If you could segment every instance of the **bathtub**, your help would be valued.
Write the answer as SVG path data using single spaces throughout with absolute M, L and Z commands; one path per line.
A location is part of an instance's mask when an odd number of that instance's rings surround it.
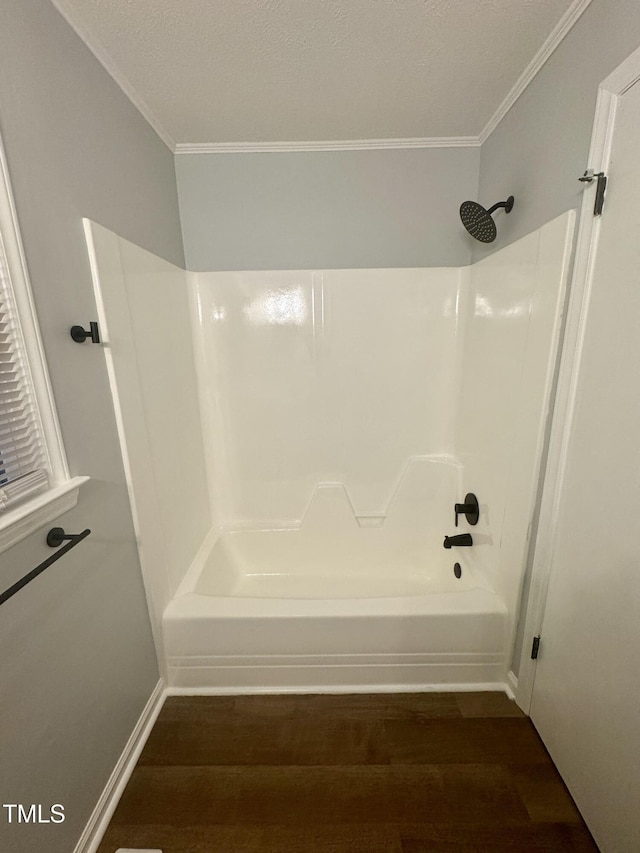
M 459 689 L 502 688 L 505 680 L 506 608 L 475 565 L 471 548 L 443 549 L 439 522 L 428 529 L 416 525 L 394 524 L 392 517 L 378 525 L 371 519 L 360 525 L 340 499 L 339 489 L 326 488 L 316 495 L 316 523 L 311 516 L 299 529 L 212 532 L 164 615 L 163 626 L 169 686 L 178 690 L 230 691 Z M 454 562 L 461 563 L 461 578 L 454 576 Z

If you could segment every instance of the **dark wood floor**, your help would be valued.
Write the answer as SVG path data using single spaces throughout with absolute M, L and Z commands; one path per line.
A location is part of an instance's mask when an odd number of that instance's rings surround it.
M 596 847 L 531 722 L 502 693 L 214 697 L 174 697 L 167 700 L 97 853 L 112 853 L 119 848 L 159 848 L 165 853 L 292 853 L 498 853 L 502 851 L 594 853 Z

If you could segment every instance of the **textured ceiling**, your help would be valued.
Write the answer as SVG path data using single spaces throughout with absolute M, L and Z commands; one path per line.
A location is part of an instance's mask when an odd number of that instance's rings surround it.
M 573 0 L 52 0 L 106 66 L 169 137 L 180 143 L 291 141 L 477 136 L 571 5 Z

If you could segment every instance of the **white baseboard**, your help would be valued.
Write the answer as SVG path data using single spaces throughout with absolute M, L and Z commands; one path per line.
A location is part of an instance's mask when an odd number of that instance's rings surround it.
M 506 691 L 511 699 L 515 701 L 518 687 L 518 679 L 516 675 L 510 670 L 507 675 L 507 680 Z
M 486 689 L 486 685 L 498 684 L 500 690 L 505 680 L 505 663 L 502 653 L 467 654 L 419 653 L 392 654 L 215 656 L 170 657 L 168 661 L 168 689 L 184 688 L 188 691 L 211 688 L 213 692 L 248 693 L 258 692 L 273 693 L 373 692 L 377 691 L 400 692 L 411 690 L 456 690 L 458 685 L 476 685 L 476 689 Z
M 298 687 L 275 688 L 271 687 L 167 687 L 166 696 L 213 696 L 236 695 L 302 695 L 313 694 L 334 695 L 368 693 L 412 693 L 503 692 L 510 696 L 509 686 L 502 682 L 486 682 L 488 683 L 420 684 L 375 684 L 361 685 Z
M 166 695 L 164 679 L 160 679 L 154 689 L 140 716 L 132 733 L 109 779 L 75 848 L 73 853 L 96 853 L 103 836 L 145 744 L 160 712 Z

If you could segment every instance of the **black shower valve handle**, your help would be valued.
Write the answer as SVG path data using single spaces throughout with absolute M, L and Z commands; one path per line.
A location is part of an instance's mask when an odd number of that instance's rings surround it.
M 479 505 L 475 494 L 471 493 L 467 493 L 464 503 L 457 503 L 454 505 L 455 519 L 455 526 L 458 527 L 458 519 L 461 514 L 465 515 L 468 524 L 472 525 L 472 526 L 477 524 L 479 519 Z

